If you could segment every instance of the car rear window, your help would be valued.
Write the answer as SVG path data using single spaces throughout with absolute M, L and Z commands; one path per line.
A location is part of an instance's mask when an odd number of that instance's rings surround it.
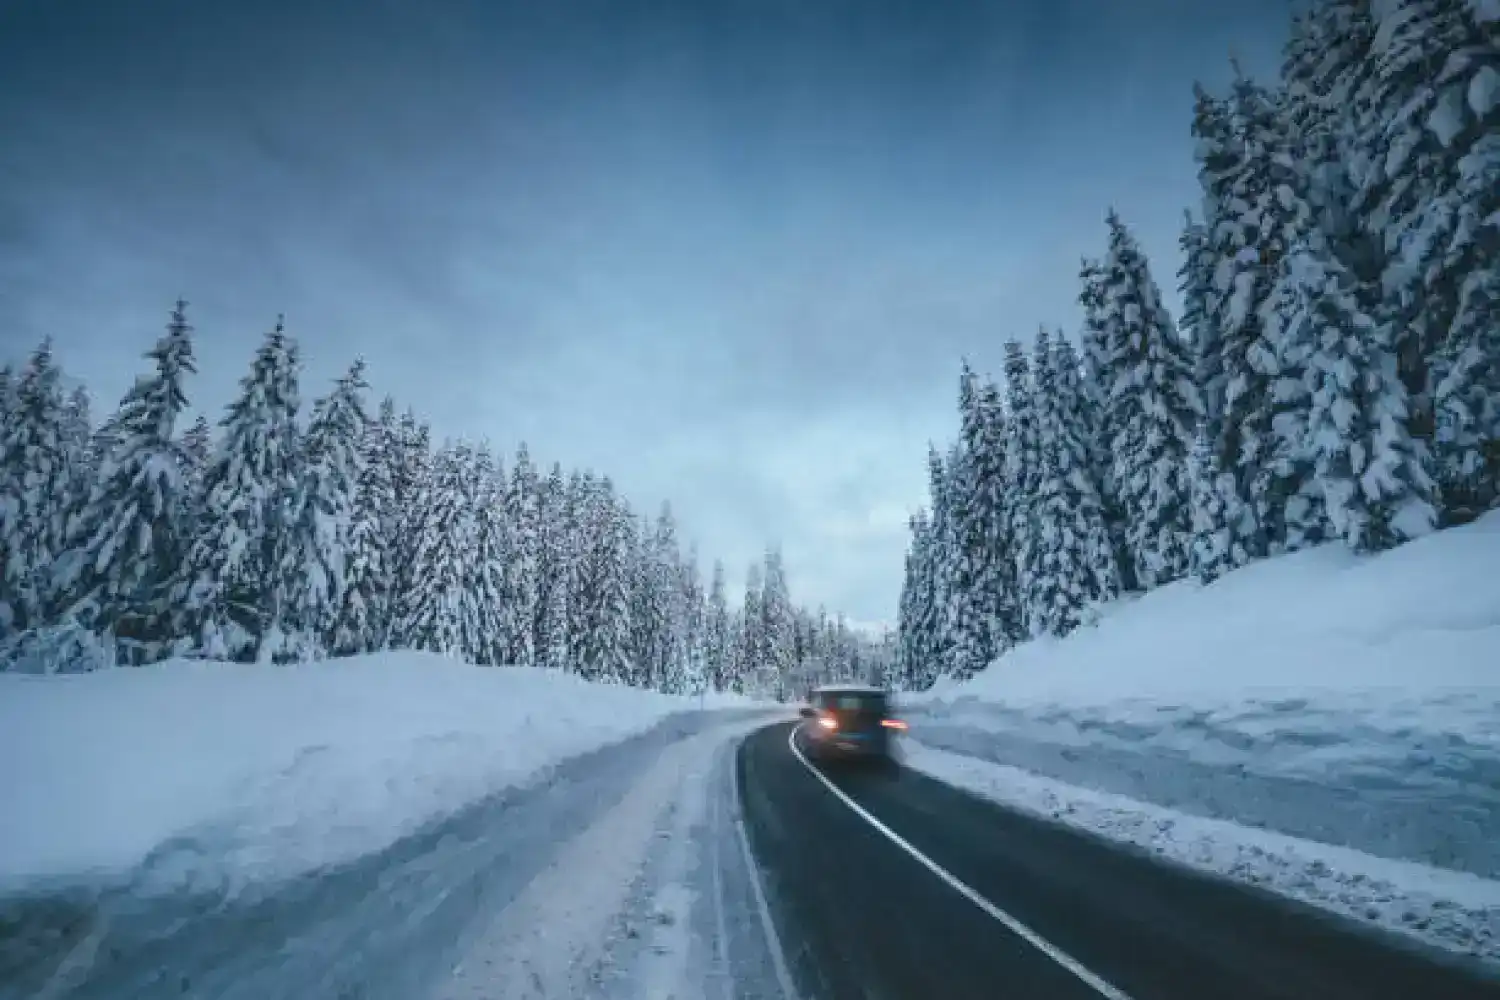
M 854 692 L 829 692 L 821 695 L 822 707 L 837 711 L 866 712 L 884 712 L 886 700 L 883 694 Z

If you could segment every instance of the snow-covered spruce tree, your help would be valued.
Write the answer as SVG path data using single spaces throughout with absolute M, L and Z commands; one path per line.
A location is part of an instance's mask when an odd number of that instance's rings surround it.
M 683 588 L 683 557 L 680 549 L 675 518 L 669 503 L 663 503 L 652 538 L 652 558 L 656 567 L 655 575 L 660 591 L 659 605 L 663 612 L 655 672 L 658 678 L 654 688 L 675 693 L 682 691 L 686 666 L 686 636 L 689 613 L 686 594 Z
M 761 629 L 764 660 L 770 696 L 778 700 L 784 700 L 794 695 L 789 686 L 794 664 L 793 610 L 782 555 L 778 548 L 769 549 L 764 558 L 763 590 L 759 607 L 762 623 Z
M 1104 509 L 1117 511 L 1127 570 L 1123 578 L 1146 590 L 1171 581 L 1186 573 L 1190 518 L 1187 467 L 1199 411 L 1191 358 L 1166 310 L 1142 249 L 1114 211 L 1108 213 L 1109 250 L 1098 271 L 1098 335 L 1102 355 L 1096 363 L 1106 413 L 1098 424 L 1109 429 L 1102 446 L 1110 458 L 1108 479 L 1113 495 Z M 1059 386 L 1062 401 L 1085 398 L 1072 386 L 1075 363 L 1060 357 Z M 1086 417 L 1070 420 L 1086 444 L 1093 428 Z
M 762 567 L 760 563 L 752 563 L 747 571 L 745 592 L 738 618 L 735 655 L 735 676 L 738 686 L 733 690 L 763 696 L 767 693 L 764 683 L 765 644 L 763 631 L 764 621 L 760 608 L 763 591 Z
M 1032 635 L 1029 595 L 1036 584 L 1032 574 L 1044 543 L 1037 535 L 1038 522 L 1035 516 L 1041 469 L 1038 435 L 1038 419 L 1030 365 L 1019 340 L 1009 340 L 1004 346 L 1004 368 L 1006 383 L 1006 407 L 1008 415 L 1005 473 L 1007 528 L 1015 570 L 1015 592 L 1025 635 Z
M 590 627 L 588 611 L 595 601 L 594 533 L 599 520 L 596 508 L 598 504 L 598 485 L 593 474 L 574 469 L 570 474 L 568 482 L 568 545 L 574 568 L 574 587 L 569 606 L 568 628 L 569 644 L 568 661 L 573 671 L 588 675 L 582 657 L 587 649 L 585 632 Z
M 1458 0 L 1387 0 L 1373 5 L 1372 69 L 1361 77 L 1350 101 L 1348 156 L 1356 194 L 1354 208 L 1383 248 L 1383 299 L 1373 318 L 1393 331 L 1400 369 L 1410 396 L 1414 433 L 1432 439 L 1447 521 L 1464 521 L 1500 500 L 1500 319 L 1500 52 L 1491 8 Z
M 998 611 L 1001 605 L 1000 578 L 992 566 L 1007 553 L 997 542 L 996 522 L 1000 515 L 996 502 L 996 480 L 1002 471 L 1003 451 L 995 453 L 990 435 L 991 415 L 982 409 L 978 380 L 965 360 L 960 375 L 959 406 L 962 430 L 951 471 L 949 515 L 952 519 L 953 547 L 949 584 L 952 590 L 947 624 L 950 639 L 944 673 L 963 680 L 983 669 L 1000 648 L 1004 637 L 998 635 Z
M 1025 575 L 1022 592 L 1031 635 L 1065 635 L 1086 620 L 1085 610 L 1091 605 L 1118 596 L 1119 584 L 1113 546 L 1106 530 L 1097 491 L 1088 474 L 1088 450 L 1079 428 L 1072 426 L 1059 402 L 1057 358 L 1047 331 L 1042 328 L 1037 336 L 1032 366 L 1031 393 L 1037 431 L 1038 485 L 1033 504 L 1034 527 L 1020 553 Z M 1068 352 L 1069 364 L 1076 359 Z
M 505 650 L 505 663 L 531 667 L 536 661 L 535 640 L 535 621 L 539 591 L 538 570 L 540 535 L 539 509 L 540 481 L 526 445 L 522 443 L 518 449 L 509 480 L 506 498 L 506 515 L 509 531 L 505 565 L 506 579 L 502 642 Z
M 63 405 L 60 439 L 64 456 L 65 506 L 64 531 L 66 536 L 67 523 L 87 505 L 103 456 L 96 455 L 93 448 L 92 405 L 88 390 L 80 384 L 68 394 Z M 64 543 L 69 544 L 65 536 Z
M 711 687 L 708 665 L 708 619 L 706 597 L 702 582 L 697 547 L 692 545 L 681 567 L 680 574 L 683 614 L 680 638 L 680 678 L 677 689 L 679 693 L 698 694 L 708 691 Z
M 643 519 L 637 533 L 640 542 L 632 563 L 632 660 L 644 686 L 659 689 L 670 671 L 674 563 L 676 555 L 675 527 L 669 506 L 664 504 L 654 527 Z
M 363 360 L 354 363 L 329 394 L 316 401 L 299 456 L 297 483 L 288 507 L 285 536 L 280 547 L 279 589 L 283 595 L 278 647 L 269 654 L 276 663 L 323 659 L 336 644 L 338 619 L 347 597 L 351 529 L 362 462 L 361 449 L 369 423 L 362 396 L 366 388 Z
M 467 588 L 474 576 L 470 566 L 475 548 L 473 509 L 470 502 L 471 449 L 461 443 L 447 442 L 433 454 L 430 472 L 420 490 L 416 505 L 421 517 L 413 577 L 414 583 L 401 632 L 411 648 L 461 659 L 473 653 L 465 644 L 473 638 L 473 599 Z
M 1233 498 L 1234 483 L 1232 477 L 1220 470 L 1217 463 L 1217 455 L 1205 431 L 1197 436 L 1190 461 L 1192 531 L 1189 554 L 1189 573 L 1203 584 L 1210 583 L 1247 561 L 1244 553 L 1235 551 L 1236 538 L 1228 522 L 1228 500 Z
M 398 434 L 394 400 L 385 397 L 375 418 L 366 421 L 359 445 L 360 459 L 349 524 L 342 595 L 329 651 L 341 656 L 375 651 L 382 648 L 389 630 L 392 566 L 391 539 L 396 515 L 393 481 L 397 462 Z
M 1113 379 L 1114 331 L 1110 327 L 1106 313 L 1106 269 L 1103 261 L 1084 258 L 1081 265 L 1079 303 L 1084 314 L 1080 332 L 1080 354 L 1082 361 L 1081 426 L 1086 429 L 1090 455 L 1091 478 L 1098 485 L 1108 531 L 1115 546 L 1124 589 L 1133 590 L 1139 585 L 1134 578 L 1134 562 L 1126 547 L 1124 515 L 1119 505 L 1117 485 L 1113 482 L 1114 458 L 1108 446 L 1118 435 L 1111 422 L 1116 413 L 1110 406 L 1109 392 Z
M 189 508 L 186 514 L 190 537 L 195 537 L 202 527 L 202 522 L 205 484 L 214 455 L 215 445 L 211 426 L 205 415 L 200 414 L 179 438 L 177 450 L 181 461 L 184 499 Z M 96 434 L 90 444 L 97 439 Z
M 66 547 L 68 457 L 64 440 L 65 405 L 61 388 L 61 372 L 55 362 L 50 340 L 45 340 L 32 353 L 16 379 L 10 412 L 0 445 L 0 548 L 4 549 L 5 563 L 0 569 L 0 634 L 36 628 L 47 624 L 53 608 L 54 568 Z
M 411 637 L 403 630 L 411 620 L 416 592 L 417 552 L 422 540 L 424 512 L 421 505 L 433 473 L 433 460 L 430 428 L 408 408 L 399 419 L 392 478 L 394 519 L 387 529 L 387 544 L 392 560 L 392 571 L 389 576 L 391 590 L 387 632 L 381 644 L 382 648 L 413 648 Z
M 908 548 L 904 558 L 904 569 L 898 602 L 897 623 L 897 672 L 900 679 L 899 686 L 904 690 L 913 690 L 917 681 L 916 668 L 922 657 L 922 643 L 919 596 L 921 591 L 920 568 L 918 560 L 920 554 L 921 532 L 925 531 L 925 522 L 915 513 L 910 519 Z
M 583 554 L 579 569 L 579 597 L 574 632 L 578 644 L 574 656 L 577 671 L 589 679 L 615 683 L 628 683 L 634 674 L 631 659 L 630 559 L 637 542 L 632 511 L 616 494 L 611 479 L 585 480 L 586 508 L 579 528 Z
M 961 452 L 955 443 L 945 455 L 929 444 L 928 466 L 931 507 L 928 534 L 928 566 L 933 614 L 930 654 L 934 659 L 932 668 L 939 676 L 949 669 L 952 648 L 957 630 L 956 619 L 959 612 L 955 598 L 961 583 L 959 559 L 960 555 L 955 514 L 955 495 L 961 487 Z
M 64 611 L 110 645 L 120 640 L 115 662 L 139 664 L 155 661 L 167 652 L 172 635 L 171 589 L 192 539 L 192 505 L 183 476 L 184 462 L 175 434 L 176 423 L 187 404 L 184 388 L 186 377 L 196 371 L 190 327 L 185 316 L 186 302 L 179 301 L 173 310 L 165 333 L 145 356 L 153 363 L 152 373 L 138 377 L 123 398 L 115 419 L 114 450 L 104 458 L 91 490 L 69 525 L 70 556 L 58 587 Z
M 724 568 L 721 561 L 714 560 L 707 597 L 705 633 L 705 660 L 711 688 L 720 691 L 728 690 L 729 684 L 731 645 L 732 641 L 731 618 L 728 608 Z
M 296 420 L 299 403 L 297 350 L 279 319 L 254 356 L 250 372 L 240 381 L 240 393 L 221 420 L 221 444 L 206 478 L 203 523 L 190 548 L 173 605 L 181 619 L 175 631 L 184 651 L 209 658 L 251 662 L 261 657 L 263 640 L 278 625 L 283 596 L 279 589 L 282 546 L 287 536 L 287 517 L 297 484 L 298 434 Z M 273 643 L 264 652 L 275 652 Z
M 569 494 L 561 466 L 555 463 L 541 487 L 539 517 L 538 562 L 538 587 L 534 642 L 539 665 L 558 670 L 568 666 L 568 624 L 571 604 L 576 586 L 576 570 L 569 540 Z
M 466 585 L 473 613 L 465 618 L 466 633 L 463 644 L 471 662 L 481 665 L 503 665 L 503 638 L 507 621 L 505 610 L 509 523 L 507 519 L 506 485 L 495 457 L 486 443 L 472 453 L 466 475 L 469 485 L 464 494 L 472 503 L 472 527 L 474 550 L 466 565 L 469 576 Z
M 1311 411 L 1306 427 L 1305 447 L 1326 514 L 1338 536 L 1357 551 L 1375 551 L 1430 532 L 1436 526 L 1435 491 L 1422 459 L 1423 443 L 1409 432 L 1405 387 L 1397 373 L 1396 354 L 1384 328 L 1363 312 L 1354 292 L 1354 280 L 1314 244 L 1296 248 L 1288 258 L 1290 334 L 1312 345 L 1308 364 Z

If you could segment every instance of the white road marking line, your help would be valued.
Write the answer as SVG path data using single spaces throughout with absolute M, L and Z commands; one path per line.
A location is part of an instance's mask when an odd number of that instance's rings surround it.
M 771 915 L 759 867 L 754 859 L 743 820 L 743 810 L 739 793 L 736 757 L 743 739 L 735 742 L 730 759 L 730 773 L 732 801 L 735 805 L 735 825 L 743 852 L 749 878 L 757 904 L 764 933 L 781 992 L 785 1000 L 800 1000 L 788 969 L 782 944 Z
M 1132 1000 L 1128 995 L 1046 940 L 1019 920 L 997 906 L 911 845 L 881 821 L 857 803 L 811 764 L 796 745 L 796 735 L 800 726 L 794 726 L 788 741 L 791 751 L 802 764 L 840 800 L 884 836 L 979 908 L 1086 984 L 1107 1000 Z
M 724 898 L 722 838 L 728 832 L 724 822 L 723 791 L 717 787 L 713 792 L 712 817 L 710 829 L 712 864 L 711 884 L 717 936 L 714 951 L 719 973 L 720 991 L 725 1000 L 734 1000 L 734 995 L 727 923 Z M 721 757 L 728 756 L 731 772 L 734 766 L 733 749 L 737 743 L 729 743 L 730 753 Z

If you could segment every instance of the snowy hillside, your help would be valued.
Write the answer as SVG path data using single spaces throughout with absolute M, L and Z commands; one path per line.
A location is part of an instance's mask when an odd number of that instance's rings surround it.
M 574 675 L 528 668 L 476 668 L 424 653 L 390 653 L 278 668 L 178 661 L 138 669 L 63 676 L 0 675 L 0 802 L 0 889 L 16 889 L 38 878 L 83 879 L 129 872 L 165 845 L 180 844 L 192 867 L 158 866 L 164 877 L 220 878 L 233 883 L 285 876 L 378 850 L 430 820 L 499 790 L 538 781 L 549 766 L 644 731 L 672 713 L 700 707 L 699 699 L 583 682 Z M 731 696 L 709 695 L 706 707 L 754 704 Z
M 1500 794 L 1500 574 L 1500 512 L 1470 525 L 1440 533 L 1376 556 L 1360 557 L 1335 544 L 1253 564 L 1206 586 L 1185 580 L 1108 607 L 1098 625 L 1017 646 L 968 683 L 941 682 L 928 693 L 909 695 L 915 733 L 927 746 L 1025 772 L 1011 774 L 917 753 L 912 764 L 1032 809 L 1045 799 L 1058 816 L 1184 860 L 1355 912 L 1397 910 L 1395 923 L 1423 908 L 1399 905 L 1457 880 L 1437 868 L 1482 878 L 1489 891 L 1467 890 L 1474 938 L 1450 930 L 1446 943 L 1481 953 L 1500 952 Z M 1268 842 L 1284 846 L 1297 837 L 1304 859 L 1322 858 L 1317 843 L 1361 851 L 1381 884 L 1330 891 L 1263 863 Z M 1195 820 L 1231 820 L 1246 835 L 1226 846 L 1229 825 Z M 1173 835 L 1162 834 L 1165 809 L 1179 817 Z M 1431 867 L 1379 865 L 1382 857 Z M 1269 839 L 1244 827 L 1287 836 Z

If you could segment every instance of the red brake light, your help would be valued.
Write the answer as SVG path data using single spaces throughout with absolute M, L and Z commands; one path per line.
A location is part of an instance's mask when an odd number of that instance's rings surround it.
M 818 724 L 825 729 L 832 730 L 837 729 L 837 722 L 835 718 L 829 715 L 822 715 L 818 717 Z
M 891 718 L 887 718 L 882 720 L 883 727 L 900 731 L 905 731 L 909 728 L 907 723 L 902 720 Z

